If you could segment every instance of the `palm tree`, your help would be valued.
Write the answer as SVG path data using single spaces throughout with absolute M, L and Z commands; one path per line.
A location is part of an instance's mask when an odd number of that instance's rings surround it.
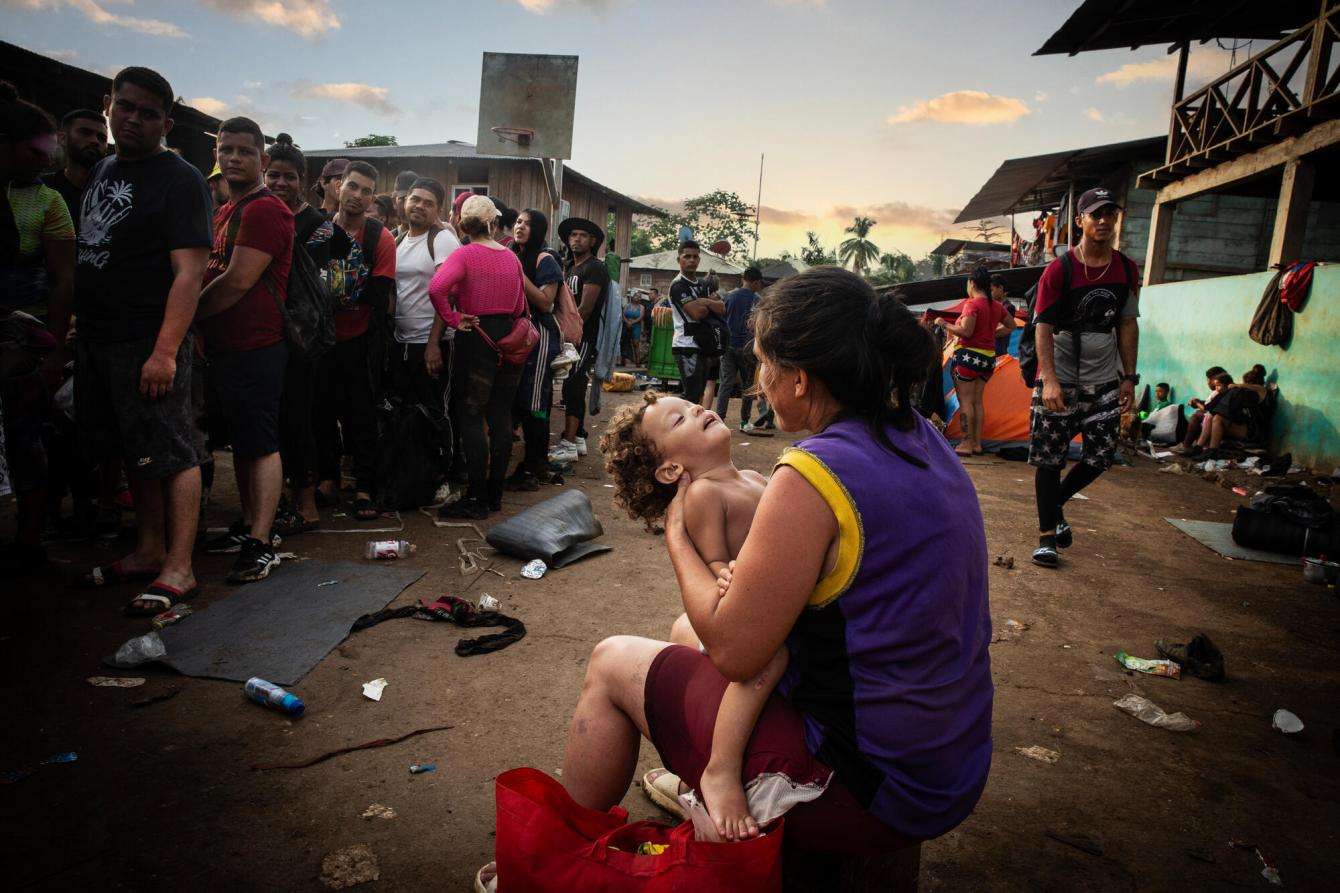
M 874 263 L 880 254 L 879 247 L 866 238 L 877 223 L 869 217 L 856 216 L 852 225 L 843 230 L 853 236 L 841 243 L 838 252 L 839 259 L 844 263 L 851 262 L 853 271 L 862 276 L 865 270 Z
M 879 259 L 879 268 L 875 276 L 884 284 L 908 282 L 914 280 L 916 273 L 915 264 L 906 254 L 896 251 L 882 254 Z

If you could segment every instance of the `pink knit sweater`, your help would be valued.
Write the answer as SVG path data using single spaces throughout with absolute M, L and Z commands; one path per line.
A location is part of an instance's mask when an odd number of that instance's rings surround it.
M 526 307 L 520 261 L 509 249 L 496 250 L 472 243 L 453 251 L 439 267 L 430 284 L 429 295 L 436 310 L 450 327 L 459 329 L 461 314 L 480 316 L 506 313 L 516 317 L 524 315 Z

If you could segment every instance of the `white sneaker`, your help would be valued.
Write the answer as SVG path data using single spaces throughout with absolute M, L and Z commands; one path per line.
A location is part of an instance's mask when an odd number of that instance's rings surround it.
M 583 457 L 587 455 L 588 451 L 586 440 L 584 437 L 577 437 L 575 441 L 575 448 L 578 456 Z
M 565 439 L 561 439 L 548 453 L 548 461 L 560 464 L 564 464 L 576 461 L 578 457 L 577 445 Z

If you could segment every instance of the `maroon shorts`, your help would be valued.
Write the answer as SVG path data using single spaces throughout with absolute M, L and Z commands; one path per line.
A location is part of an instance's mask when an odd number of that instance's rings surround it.
M 696 791 L 709 758 L 717 711 L 728 683 L 705 654 L 681 645 L 669 645 L 658 654 L 650 666 L 645 685 L 645 710 L 650 736 L 666 767 Z M 826 790 L 817 799 L 794 806 L 786 815 L 786 848 L 845 857 L 866 856 L 891 852 L 915 842 L 895 832 L 864 809 L 836 778 L 832 778 Z M 801 785 L 831 778 L 831 770 L 812 755 L 806 747 L 802 717 L 784 698 L 774 694 L 763 710 L 747 746 L 743 776 L 747 780 L 768 773 L 781 773 Z

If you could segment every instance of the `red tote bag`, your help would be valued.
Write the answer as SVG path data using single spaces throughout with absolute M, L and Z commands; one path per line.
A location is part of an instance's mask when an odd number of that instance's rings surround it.
M 626 824 L 628 812 L 617 806 L 605 814 L 577 805 L 558 782 L 532 767 L 506 771 L 496 779 L 496 856 L 499 893 L 671 893 L 676 890 L 697 893 L 747 893 L 782 890 L 782 822 L 778 822 L 768 834 L 742 843 L 696 842 L 691 821 L 674 827 L 647 821 Z M 638 845 L 645 843 L 666 847 L 657 855 L 638 855 Z

